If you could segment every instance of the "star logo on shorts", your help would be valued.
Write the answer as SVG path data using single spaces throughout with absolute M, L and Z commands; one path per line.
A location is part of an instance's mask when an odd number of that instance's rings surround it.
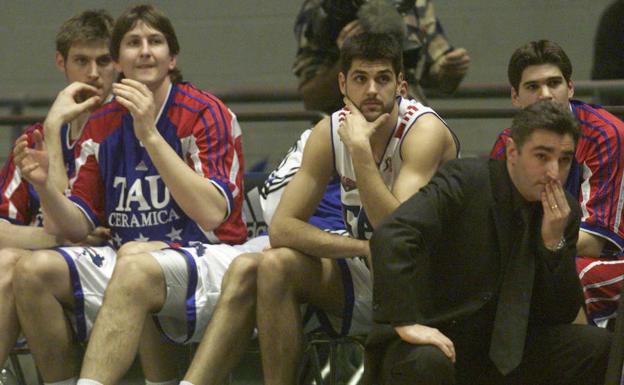
M 182 241 L 182 239 L 181 235 L 182 229 L 179 229 L 179 230 L 172 226 L 171 230 L 169 233 L 165 234 L 172 242 L 177 240 Z

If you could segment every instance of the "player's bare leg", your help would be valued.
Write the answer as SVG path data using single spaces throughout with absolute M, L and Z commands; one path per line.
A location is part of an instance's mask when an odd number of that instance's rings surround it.
M 166 340 L 164 336 L 158 331 L 151 315 L 148 315 L 145 321 L 143 331 L 140 339 L 139 350 L 139 355 L 142 369 L 146 380 L 156 383 L 166 382 L 178 379 L 178 364 L 183 356 L 185 347 L 183 345 L 175 344 Z
M 80 377 L 94 380 L 106 385 L 113 384 L 117 382 L 129 368 L 138 350 L 140 340 L 143 330 L 144 322 L 148 314 L 155 313 L 164 305 L 166 294 L 165 279 L 161 268 L 156 259 L 149 254 L 138 254 L 119 258 L 92 332 L 91 338 L 86 351 Z
M 195 385 L 217 385 L 222 384 L 244 353 L 252 336 L 256 314 L 256 276 L 261 254 L 243 254 L 235 259 L 227 270 L 222 283 L 222 291 L 213 316 L 208 326 L 193 360 L 184 379 Z
M 0 250 L 0 347 L 0 367 L 5 363 L 11 350 L 15 345 L 20 332 L 12 284 L 14 268 L 21 255 L 29 255 L 30 251 L 24 250 L 7 248 Z
M 44 250 L 34 252 L 29 256 L 20 258 L 15 268 L 13 285 L 19 321 L 27 340 L 42 378 L 47 383 L 65 380 L 75 376 L 79 369 L 79 353 L 78 346 L 74 341 L 72 328 L 65 316 L 64 310 L 74 308 L 74 300 L 71 289 L 69 269 L 63 257 L 55 251 Z
M 282 248 L 270 250 L 264 254 L 258 270 L 258 287 L 257 320 L 265 384 L 294 385 L 302 353 L 303 337 L 300 304 L 309 303 L 331 314 L 342 315 L 344 304 L 344 293 L 340 271 L 334 260 L 311 257 L 289 249 Z

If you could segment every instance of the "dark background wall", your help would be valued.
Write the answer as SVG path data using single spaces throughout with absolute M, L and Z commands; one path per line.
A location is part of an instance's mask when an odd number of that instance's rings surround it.
M 187 79 L 208 90 L 253 86 L 276 86 L 295 87 L 296 81 L 290 70 L 296 48 L 293 32 L 293 22 L 302 2 L 291 0 L 245 0 L 223 1 L 208 0 L 204 1 L 155 1 L 170 17 L 177 31 L 182 48 L 178 63 Z M 570 56 L 574 66 L 574 80 L 589 79 L 594 36 L 599 16 L 611 0 L 522 0 L 476 1 L 447 0 L 435 2 L 437 12 L 451 41 L 468 49 L 472 58 L 472 66 L 465 82 L 506 82 L 506 63 L 513 49 L 529 40 L 547 38 L 558 41 Z M 87 8 L 106 8 L 115 16 L 128 5 L 126 1 L 16 1 L 0 0 L 0 97 L 26 96 L 53 96 L 64 84 L 64 76 L 54 68 L 54 37 L 60 23 L 74 13 Z M 244 140 L 248 166 L 268 155 L 272 164 L 307 125 L 307 123 L 243 123 Z M 475 154 L 487 151 L 498 129 L 507 124 L 507 120 L 449 120 L 451 125 L 461 136 L 465 154 Z M 436 106 L 509 105 L 508 101 L 455 101 L 433 102 Z M 0 138 L 0 154 L 5 154 L 11 138 L 4 133 Z M 234 112 L 248 107 L 232 105 Z M 272 108 L 266 104 L 253 107 Z

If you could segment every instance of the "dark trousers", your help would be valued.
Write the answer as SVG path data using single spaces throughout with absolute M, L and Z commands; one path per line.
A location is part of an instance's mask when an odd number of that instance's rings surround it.
M 399 339 L 390 342 L 376 359 L 381 365 L 377 378 L 380 384 L 391 385 L 476 385 L 515 384 L 530 385 L 549 384 L 584 385 L 603 384 L 611 341 L 611 333 L 607 330 L 585 325 L 558 325 L 554 326 L 532 326 L 529 330 L 522 363 L 514 370 L 506 376 L 502 376 L 488 358 L 488 343 L 478 336 L 449 336 L 454 343 L 458 360 L 455 365 L 436 347 L 429 345 L 411 345 Z

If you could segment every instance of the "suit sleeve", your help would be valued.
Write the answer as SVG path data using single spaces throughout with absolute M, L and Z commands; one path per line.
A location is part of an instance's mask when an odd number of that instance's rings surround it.
M 435 290 L 435 275 L 433 269 L 432 250 L 438 243 L 444 230 L 461 210 L 462 203 L 465 198 L 465 182 L 469 177 L 461 170 L 457 161 L 450 161 L 444 165 L 431 181 L 416 194 L 405 202 L 377 228 L 371 240 L 371 250 L 374 269 L 373 309 L 375 322 L 399 324 L 404 323 L 423 323 L 435 311 L 431 293 Z
M 537 243 L 537 273 L 543 276 L 536 280 L 537 286 L 533 289 L 540 293 L 537 299 L 544 302 L 536 305 L 536 309 L 544 309 L 541 313 L 541 322 L 554 323 L 569 323 L 574 320 L 582 304 L 583 298 L 581 288 L 576 269 L 576 243 L 578 239 L 578 233 L 580 222 L 580 208 L 578 203 L 570 194 L 566 194 L 571 210 L 570 219 L 565 231 L 565 240 L 566 244 L 563 249 L 553 252 L 545 248 L 542 241 Z

